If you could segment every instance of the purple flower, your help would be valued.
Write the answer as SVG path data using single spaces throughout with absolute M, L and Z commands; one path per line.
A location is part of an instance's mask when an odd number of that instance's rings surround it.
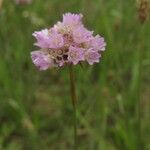
M 41 48 L 48 48 L 49 46 L 50 39 L 48 33 L 49 35 L 48 29 L 44 29 L 44 30 L 34 32 L 32 35 L 37 39 L 37 43 L 35 43 L 35 45 Z
M 45 70 L 49 68 L 54 67 L 54 65 L 53 61 L 50 57 L 49 58 L 47 54 L 41 51 L 34 51 L 32 52 L 31 53 L 31 57 L 33 62 L 39 69 L 40 70 Z
M 62 35 L 54 31 L 53 31 L 49 33 L 49 48 L 55 48 L 53 49 L 57 48 L 55 49 L 63 47 L 64 43 L 64 40 Z
M 69 49 L 68 56 L 68 60 L 74 64 L 75 65 L 79 63 L 79 61 L 83 61 L 84 59 L 84 49 L 83 48 L 79 48 L 73 47 L 71 46 Z
M 101 56 L 98 52 L 99 51 L 96 51 L 91 48 L 92 49 L 87 50 L 85 54 L 85 58 L 90 65 L 93 65 L 93 63 L 98 63 Z
M 79 26 L 83 26 L 82 22 L 81 22 L 83 15 L 81 14 L 75 14 L 67 13 L 63 15 L 63 19 L 62 23 L 66 26 L 71 27 L 69 28 L 73 29 Z
M 41 50 L 32 52 L 31 53 L 32 60 L 35 65 L 41 70 L 45 70 L 49 68 L 58 67 L 64 66 L 66 64 L 70 64 L 71 63 L 75 65 L 81 62 L 82 61 L 86 61 L 91 65 L 99 62 L 101 54 L 105 49 L 106 44 L 103 37 L 102 37 L 98 35 L 94 36 L 92 31 L 87 30 L 84 26 L 82 22 L 82 19 L 83 15 L 81 14 L 75 14 L 67 13 L 63 15 L 63 20 L 61 23 L 60 21 L 55 24 L 52 28 L 39 31 L 33 33 L 33 35 L 36 39 L 38 41 L 34 44 L 42 49 Z
M 105 49 L 106 44 L 103 37 L 101 37 L 98 35 L 96 36 L 90 41 L 91 43 L 91 48 L 92 46 L 95 50 L 104 51 Z
M 76 43 L 83 43 L 89 41 L 92 37 L 93 32 L 89 31 L 85 28 L 82 26 L 80 26 L 74 30 L 73 33 L 73 38 Z

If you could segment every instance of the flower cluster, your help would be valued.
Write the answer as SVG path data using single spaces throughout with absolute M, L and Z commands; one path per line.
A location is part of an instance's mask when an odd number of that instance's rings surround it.
M 39 31 L 33 33 L 33 35 L 36 39 L 38 41 L 34 44 L 39 47 L 40 47 L 40 50 L 31 52 L 31 57 L 34 64 L 41 70 L 45 70 L 49 68 L 65 66 L 63 65 L 67 64 L 71 64 L 71 63 L 75 65 L 81 62 L 82 61 L 86 61 L 91 65 L 94 63 L 98 63 L 100 59 L 101 55 L 101 51 L 105 50 L 106 43 L 104 42 L 104 38 L 98 35 L 94 36 L 93 35 L 93 31 L 90 31 L 85 28 L 82 22 L 82 19 L 83 15 L 81 14 L 75 14 L 67 13 L 63 15 L 63 21 L 56 24 L 51 28 L 50 29 L 46 29 Z

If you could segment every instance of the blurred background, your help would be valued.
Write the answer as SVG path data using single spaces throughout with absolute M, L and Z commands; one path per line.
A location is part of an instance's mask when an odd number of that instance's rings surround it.
M 73 150 L 73 110 L 70 97 L 69 76 L 67 66 L 62 69 L 50 70 L 43 72 L 38 71 L 31 61 L 30 51 L 38 49 L 32 45 L 35 41 L 32 35 L 33 32 L 45 28 L 50 27 L 58 21 L 62 19 L 62 14 L 66 12 L 79 13 L 83 13 L 84 17 L 84 22 L 87 28 L 95 31 L 95 33 L 105 37 L 107 44 L 106 51 L 104 52 L 100 63 L 90 66 L 85 64 L 82 69 L 79 65 L 75 67 L 76 81 L 78 100 L 78 111 L 77 115 L 78 119 L 78 145 L 80 150 L 150 150 L 150 80 L 149 76 L 150 72 L 150 21 L 148 20 L 149 8 L 149 0 L 66 0 L 4 0 L 0 0 L 0 150 Z

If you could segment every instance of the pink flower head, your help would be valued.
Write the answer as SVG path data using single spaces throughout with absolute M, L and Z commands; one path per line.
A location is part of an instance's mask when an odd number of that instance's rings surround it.
M 52 49 L 54 48 L 55 49 L 63 47 L 64 43 L 64 40 L 62 35 L 54 31 L 51 31 L 49 35 L 49 48 L 53 48 Z
M 89 41 L 92 37 L 93 32 L 89 31 L 85 28 L 82 26 L 77 27 L 79 28 L 74 29 L 73 34 L 73 38 L 76 43 L 83 43 Z
M 93 31 L 90 31 L 85 28 L 82 22 L 82 19 L 83 15 L 81 14 L 75 14 L 67 13 L 63 15 L 63 20 L 61 23 L 60 21 L 51 28 L 49 29 L 50 30 L 46 29 L 36 32 L 34 32 L 33 35 L 36 39 L 38 41 L 34 44 L 42 49 L 38 51 L 31 52 L 31 57 L 34 64 L 41 70 L 45 70 L 49 68 L 65 66 L 63 65 L 67 64 L 71 64 L 71 63 L 75 65 L 81 62 L 82 61 L 86 61 L 91 65 L 99 62 L 101 54 L 105 49 L 106 44 L 103 37 L 99 36 L 100 35 L 93 36 Z
M 92 39 L 91 39 L 90 43 L 91 41 L 91 47 L 92 47 L 97 50 L 102 51 L 106 50 L 105 49 L 106 43 L 104 42 L 104 38 L 99 36 L 98 34 L 97 36 L 96 36 Z
M 82 26 L 83 25 L 81 21 L 83 16 L 82 14 L 75 14 L 67 13 L 63 15 L 63 19 L 62 23 L 66 26 L 70 27 L 72 29 L 77 28 L 75 27 Z
M 49 57 L 48 56 L 47 54 L 41 51 L 34 51 L 32 52 L 31 53 L 31 57 L 33 62 L 39 69 L 40 70 L 45 70 L 54 66 L 53 60 Z
M 68 60 L 74 64 L 75 65 L 79 63 L 79 62 L 84 60 L 84 49 L 83 48 L 73 47 L 71 46 L 69 49 L 68 56 Z
M 48 48 L 49 46 L 50 39 L 48 33 L 49 35 L 48 30 L 49 29 L 45 29 L 43 30 L 34 32 L 32 35 L 37 39 L 37 43 L 35 43 L 35 45 L 41 48 Z
M 93 63 L 97 63 L 101 60 L 99 60 L 101 56 L 98 51 L 95 51 L 95 50 L 91 48 L 92 49 L 87 50 L 85 54 L 85 58 L 90 65 L 93 65 Z

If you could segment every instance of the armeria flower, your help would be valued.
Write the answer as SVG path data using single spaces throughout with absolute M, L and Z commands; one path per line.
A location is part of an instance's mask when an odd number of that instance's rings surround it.
M 35 42 L 35 45 L 41 48 L 48 48 L 49 47 L 50 39 L 49 35 L 47 34 L 49 34 L 48 29 L 44 29 L 44 30 L 34 32 L 32 35 L 36 38 L 37 42 L 36 44 Z
M 96 50 L 100 51 L 104 51 L 105 49 L 106 43 L 104 42 L 104 38 L 99 36 L 100 35 L 96 35 L 93 39 L 91 39 L 90 43 L 91 47 L 92 47 Z
M 74 29 L 73 34 L 73 38 L 75 42 L 80 44 L 81 43 L 87 42 L 91 39 L 89 38 L 93 38 L 92 37 L 93 32 L 89 31 L 85 28 L 82 26 L 77 27 L 79 28 Z
M 83 48 L 73 47 L 72 46 L 69 48 L 68 57 L 68 61 L 72 62 L 75 66 L 77 64 L 81 61 L 84 60 L 84 49 Z
M 83 15 L 81 14 L 75 14 L 67 13 L 63 15 L 63 22 L 62 22 L 64 26 L 68 27 L 69 28 L 71 29 L 69 30 L 73 30 L 78 27 L 83 26 L 82 21 L 81 22 Z
M 83 15 L 81 14 L 75 14 L 67 13 L 63 15 L 63 21 L 56 24 L 52 27 L 52 28 L 34 32 L 33 35 L 36 39 L 38 41 L 34 44 L 40 48 L 40 50 L 32 52 L 31 53 L 31 57 L 34 64 L 41 70 L 45 70 L 49 68 L 65 66 L 63 65 L 67 64 L 71 64 L 71 63 L 75 65 L 83 61 L 86 61 L 91 65 L 99 62 L 101 54 L 101 52 L 105 50 L 106 42 L 105 44 L 104 38 L 98 35 L 94 36 L 93 35 L 93 31 L 90 31 L 85 28 L 82 22 L 82 19 Z
M 101 60 L 99 60 L 101 56 L 98 51 L 95 51 L 95 50 L 91 48 L 92 49 L 87 50 L 85 53 L 85 58 L 90 65 L 93 65 L 93 63 L 97 63 Z
M 53 67 L 54 65 L 53 61 L 52 60 L 47 53 L 46 53 L 42 51 L 33 51 L 32 53 L 31 51 L 31 56 L 34 64 L 41 70 L 45 70 L 49 68 L 49 67 Z
M 60 48 L 64 46 L 64 42 L 63 35 L 62 35 L 55 31 L 51 31 L 49 34 L 49 48 L 53 48 L 51 49 L 55 48 L 54 49 Z

